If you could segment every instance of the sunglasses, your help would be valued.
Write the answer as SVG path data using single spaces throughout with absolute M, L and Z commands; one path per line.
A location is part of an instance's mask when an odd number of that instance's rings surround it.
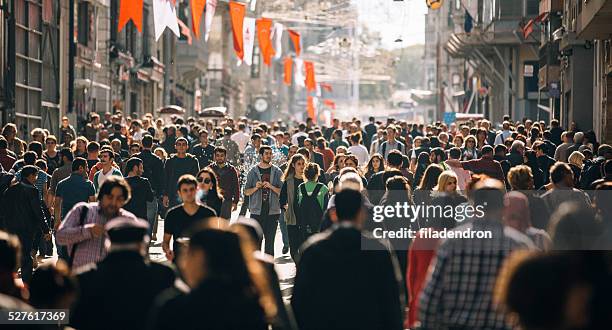
M 207 177 L 208 178 L 199 177 L 197 181 L 200 183 L 210 184 L 211 183 L 211 179 Z

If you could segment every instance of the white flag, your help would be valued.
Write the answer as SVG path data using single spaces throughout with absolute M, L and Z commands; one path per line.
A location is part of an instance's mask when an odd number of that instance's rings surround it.
M 253 52 L 255 37 L 255 28 L 256 22 L 255 18 L 245 17 L 243 23 L 243 41 L 244 57 L 243 59 L 245 64 L 249 66 L 252 64 Z
M 205 17 L 205 39 L 206 43 L 208 41 L 216 8 L 217 4 L 217 0 L 209 0 L 206 2 Z
M 277 60 L 281 58 L 282 54 L 282 37 L 284 29 L 284 26 L 280 23 L 274 23 L 274 25 L 272 31 L 272 38 L 275 51 L 275 57 L 273 57 Z
M 250 0 L 250 11 L 255 11 L 257 2 L 257 0 Z
M 304 65 L 304 61 L 300 58 L 296 58 L 294 59 L 295 65 L 295 73 L 294 71 L 295 82 L 296 86 L 304 88 L 305 86 Z
M 176 36 L 180 38 L 180 32 L 177 18 L 176 13 L 176 9 L 174 8 L 169 0 L 153 0 L 154 21 L 155 35 L 155 41 L 159 40 L 164 31 L 166 27 L 173 31 Z

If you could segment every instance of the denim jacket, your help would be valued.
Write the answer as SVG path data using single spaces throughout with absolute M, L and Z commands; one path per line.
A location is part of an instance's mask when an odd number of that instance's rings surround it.
M 249 210 L 252 215 L 260 215 L 262 203 L 262 190 L 260 189 L 256 191 L 256 192 L 249 196 Z M 247 175 L 247 179 L 245 189 L 250 189 L 255 187 L 257 182 L 262 180 L 259 170 L 259 166 L 253 166 Z M 270 190 L 269 203 L 269 215 L 276 215 L 280 214 L 280 208 L 279 195 Z M 281 188 L 282 184 L 281 177 L 283 172 L 276 166 L 271 164 L 270 182 L 274 187 Z

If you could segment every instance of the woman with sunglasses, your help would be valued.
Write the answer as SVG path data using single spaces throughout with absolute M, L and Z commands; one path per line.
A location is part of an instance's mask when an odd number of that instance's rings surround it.
M 223 201 L 223 197 L 220 191 L 215 173 L 209 168 L 204 168 L 198 172 L 197 178 L 198 184 L 198 191 L 197 200 L 202 204 L 210 207 L 215 210 L 216 214 L 221 214 L 221 208 Z

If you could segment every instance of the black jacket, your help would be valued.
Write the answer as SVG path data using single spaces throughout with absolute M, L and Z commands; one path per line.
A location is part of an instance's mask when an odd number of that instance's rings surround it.
M 149 150 L 144 150 L 135 156 L 143 161 L 143 166 L 144 170 L 143 177 L 148 179 L 154 192 L 158 196 L 160 196 L 165 186 L 164 187 L 165 182 L 164 167 L 163 161 L 156 155 Z
M 367 236 L 354 227 L 340 225 L 312 237 L 305 243 L 295 279 L 291 304 L 297 321 L 301 330 L 349 329 L 388 330 L 402 329 L 403 310 L 400 287 L 401 277 L 395 258 L 383 243 Z M 362 248 L 363 239 L 369 240 L 368 249 Z
M 386 190 L 385 184 L 387 179 L 397 175 L 400 176 L 404 176 L 400 170 L 390 169 L 391 170 L 383 171 L 379 172 L 373 175 L 367 184 L 368 197 L 371 203 L 375 205 L 378 205 Z
M 109 253 L 107 257 L 93 268 L 78 275 L 79 291 L 79 298 L 74 305 L 70 315 L 72 326 L 80 330 L 95 329 L 128 329 L 132 330 L 145 329 L 147 319 L 156 296 L 165 290 L 173 286 L 175 278 L 174 271 L 170 268 L 160 264 L 147 262 L 137 251 L 119 251 Z
M 9 187 L 4 193 L 0 207 L 1 212 L 4 213 L 6 230 L 11 233 L 19 235 L 29 235 L 41 230 L 45 233 L 49 231 L 44 213 L 42 207 L 37 188 L 24 182 L 20 182 Z
M 185 158 L 180 158 L 174 155 L 166 161 L 164 170 L 165 172 L 166 186 L 165 184 L 164 194 L 171 196 L 177 196 L 177 186 L 178 180 L 182 175 L 189 174 L 196 176 L 200 169 L 198 159 L 189 153 Z
M 169 290 L 160 295 L 151 314 L 149 330 L 172 330 L 176 329 L 191 330 L 263 330 L 268 329 L 264 314 L 256 297 L 245 292 L 240 291 L 236 285 L 227 281 L 214 279 L 207 279 L 200 285 L 187 294 L 183 294 L 175 290 Z

